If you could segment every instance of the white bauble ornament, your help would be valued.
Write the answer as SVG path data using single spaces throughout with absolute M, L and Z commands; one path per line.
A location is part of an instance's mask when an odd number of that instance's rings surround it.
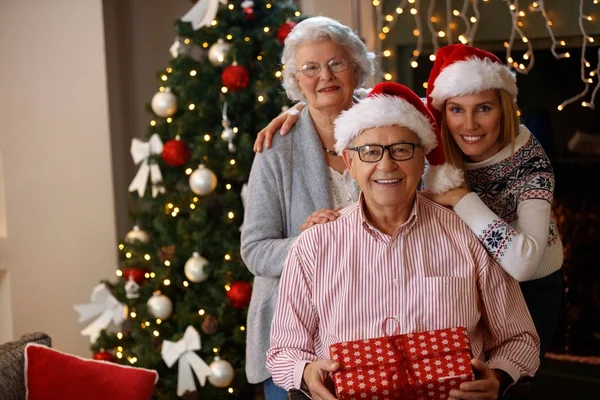
M 223 65 L 228 54 L 231 46 L 222 39 L 218 39 L 218 41 L 211 46 L 208 53 L 208 57 L 210 62 L 213 66 L 219 66 Z
M 171 92 L 170 88 L 166 88 L 164 92 L 158 92 L 154 95 L 152 99 L 151 104 L 152 109 L 157 116 L 165 118 L 173 116 L 177 110 L 177 97 Z
M 217 182 L 217 176 L 212 171 L 202 164 L 200 164 L 198 168 L 190 175 L 189 181 L 189 185 L 191 189 L 195 194 L 203 196 L 209 194 L 216 188 Z
M 137 241 L 139 241 L 145 244 L 149 243 L 149 236 L 146 232 L 142 230 L 136 224 L 131 231 L 127 233 L 125 237 L 125 241 L 131 243 Z
M 187 279 L 192 282 L 197 283 L 205 281 L 208 277 L 208 275 L 204 269 L 205 265 L 208 264 L 208 260 L 201 256 L 198 252 L 194 252 L 192 257 L 187 260 L 184 267 L 184 272 Z
M 221 136 L 222 140 L 229 142 L 233 140 L 235 138 L 235 134 L 232 128 L 226 126 L 222 132 Z
M 208 377 L 209 382 L 214 386 L 222 388 L 230 385 L 233 380 L 235 373 L 235 371 L 231 364 L 217 356 L 214 360 L 209 366 L 211 373 Z
M 147 302 L 148 311 L 156 318 L 164 320 L 170 317 L 172 313 L 173 308 L 173 304 L 171 300 L 166 296 L 161 294 L 155 293 Z

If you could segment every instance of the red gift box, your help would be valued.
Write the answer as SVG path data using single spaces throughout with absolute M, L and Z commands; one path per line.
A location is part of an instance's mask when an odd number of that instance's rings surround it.
M 403 400 L 446 399 L 451 389 L 459 387 L 462 382 L 473 380 L 474 377 L 470 363 L 471 357 L 469 338 L 465 328 L 460 327 L 364 340 L 337 343 L 330 346 L 331 358 L 341 364 L 339 370 L 334 373 L 333 378 L 338 399 L 343 400 L 360 400 L 365 399 L 390 400 L 394 399 Z

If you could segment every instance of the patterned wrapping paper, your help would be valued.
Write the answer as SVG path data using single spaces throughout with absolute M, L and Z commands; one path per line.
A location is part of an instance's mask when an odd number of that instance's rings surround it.
M 337 397 L 341 400 L 415 400 L 446 399 L 451 389 L 459 387 L 462 382 L 475 379 L 470 365 L 471 355 L 468 335 L 465 328 L 459 327 L 415 333 L 333 344 L 330 348 L 331 358 L 340 363 L 340 368 L 333 376 Z

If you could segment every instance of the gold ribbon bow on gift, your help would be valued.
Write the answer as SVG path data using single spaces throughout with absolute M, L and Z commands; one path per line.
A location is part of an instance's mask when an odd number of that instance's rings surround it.
M 163 144 L 158 134 L 153 134 L 148 142 L 144 142 L 136 138 L 132 140 L 130 151 L 135 165 L 140 164 L 140 168 L 129 186 L 129 192 L 137 191 L 140 197 L 143 197 L 146 189 L 148 179 L 149 175 L 152 183 L 152 196 L 156 197 L 158 193 L 164 193 L 165 189 L 156 185 L 162 181 L 162 175 L 159 166 L 155 163 L 149 164 L 148 159 L 151 154 L 162 154 L 163 148 Z
M 206 378 L 212 374 L 211 369 L 195 352 L 201 349 L 201 343 L 200 336 L 196 329 L 190 325 L 187 328 L 182 339 L 176 342 L 165 340 L 162 345 L 161 355 L 166 365 L 170 368 L 178 359 L 178 384 L 177 392 L 178 396 L 182 396 L 186 391 L 196 391 L 193 376 L 194 372 L 202 386 L 205 386 Z
M 115 325 L 119 326 L 125 321 L 127 312 L 127 306 L 119 302 L 112 294 L 105 284 L 99 284 L 93 290 L 90 299 L 92 303 L 76 305 L 74 307 L 76 311 L 80 313 L 79 322 L 84 322 L 94 317 L 99 316 L 91 324 L 81 331 L 82 335 L 90 337 L 90 342 L 94 344 L 102 330 L 107 328 L 112 321 Z

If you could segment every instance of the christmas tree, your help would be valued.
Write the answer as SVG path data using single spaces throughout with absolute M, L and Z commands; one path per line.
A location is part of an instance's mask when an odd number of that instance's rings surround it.
M 148 131 L 142 140 L 134 139 L 131 150 L 139 170 L 130 187 L 134 205 L 130 211 L 131 219 L 136 226 L 119 245 L 120 263 L 117 282 L 104 282 L 103 290 L 116 300 L 104 310 L 106 316 L 112 312 L 119 329 L 112 334 L 105 319 L 86 332 L 92 337 L 94 358 L 157 370 L 160 376 L 154 395 L 156 399 L 192 398 L 211 399 L 250 398 L 253 388 L 246 382 L 244 370 L 246 312 L 250 297 L 252 277 L 239 255 L 240 229 L 243 219 L 242 189 L 248 178 L 254 156 L 252 148 L 255 134 L 283 109 L 288 101 L 281 86 L 281 54 L 283 41 L 300 16 L 292 1 L 199 0 L 176 25 L 176 39 L 170 50 L 173 57 L 166 68 L 158 73 L 158 90 L 148 107 L 151 116 Z M 198 366 L 187 381 L 193 387 L 183 386 L 192 358 Z M 124 311 L 126 320 L 115 316 Z

